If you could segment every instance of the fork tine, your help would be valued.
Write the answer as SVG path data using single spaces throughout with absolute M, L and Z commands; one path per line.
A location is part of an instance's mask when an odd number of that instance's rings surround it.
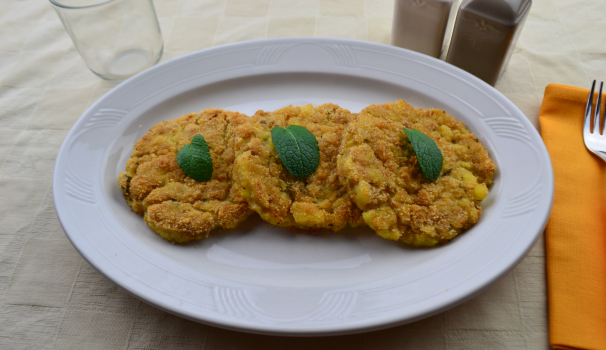
M 606 106 L 602 112 L 602 118 L 600 123 L 602 134 L 603 135 L 605 134 L 606 122 Z M 602 95 L 600 92 L 600 102 L 601 100 Z M 601 109 L 601 105 L 600 103 L 600 107 Z M 604 83 L 602 82 L 601 82 L 602 84 Z
M 593 97 L 595 89 L 596 80 L 594 80 L 591 89 L 587 102 L 586 106 L 584 122 L 584 128 L 583 130 L 584 134 L 591 133 L 591 120 L 590 118 L 593 101 Z
M 596 133 L 601 134 L 601 130 L 600 126 L 601 126 L 600 120 L 601 100 L 602 92 L 603 82 L 601 82 L 596 103 L 594 117 L 593 128 L 593 132 Z

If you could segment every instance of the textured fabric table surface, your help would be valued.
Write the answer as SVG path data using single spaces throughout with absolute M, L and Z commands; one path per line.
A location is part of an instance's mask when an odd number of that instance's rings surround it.
M 0 349 L 308 349 L 436 349 L 451 348 L 474 349 L 548 349 L 547 307 L 544 248 L 542 239 L 519 266 L 479 296 L 451 310 L 419 322 L 385 330 L 346 336 L 311 338 L 273 337 L 234 332 L 187 321 L 158 310 L 132 297 L 101 275 L 80 256 L 67 239 L 56 217 L 51 186 L 53 167 L 60 145 L 73 124 L 88 107 L 116 85 L 99 79 L 87 69 L 48 0 L 1 0 L 0 9 Z M 214 46 L 253 39 L 290 36 L 336 37 L 389 43 L 394 0 L 154 0 L 165 43 L 164 61 L 194 51 Z M 509 66 L 496 87 L 523 111 L 535 126 L 545 86 L 551 82 L 587 88 L 592 79 L 606 79 L 606 0 L 535 0 Z

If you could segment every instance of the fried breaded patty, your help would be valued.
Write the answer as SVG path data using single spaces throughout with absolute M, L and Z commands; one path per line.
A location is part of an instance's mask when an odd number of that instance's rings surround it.
M 479 204 L 486 196 L 495 174 L 495 166 L 484 146 L 464 125 L 443 111 L 416 109 L 402 100 L 395 103 L 369 106 L 360 112 L 357 120 L 352 122 L 345 132 L 338 160 L 338 173 L 343 184 L 352 194 L 352 199 L 363 212 L 363 220 L 379 235 L 386 239 L 403 241 L 414 246 L 430 246 L 447 242 L 477 222 L 482 210 Z M 422 173 L 412 146 L 402 128 L 417 129 L 435 141 L 443 154 L 444 161 L 440 176 L 434 181 L 428 180 Z
M 184 243 L 205 237 L 215 228 L 234 228 L 252 213 L 244 199 L 233 185 L 232 174 L 235 152 L 233 135 L 237 127 L 247 123 L 249 118 L 243 114 L 216 109 L 205 109 L 200 114 L 191 113 L 170 121 L 166 121 L 156 124 L 136 143 L 131 157 L 127 162 L 126 171 L 120 173 L 118 181 L 124 197 L 134 212 L 144 216 L 144 220 L 155 232 L 168 241 L 175 243 Z M 191 142 L 192 138 L 198 134 L 203 135 L 208 145 L 214 169 L 211 180 L 207 182 L 198 182 L 185 175 L 177 163 L 176 155 L 183 146 Z
M 361 212 L 350 200 L 350 196 L 339 180 L 336 170 L 336 161 L 343 133 L 348 123 L 356 117 L 348 111 L 333 104 L 325 104 L 315 107 L 311 105 L 293 107 L 289 106 L 272 112 L 259 111 L 252 118 L 251 122 L 238 128 L 236 133 L 238 154 L 234 170 L 234 181 L 239 185 L 240 193 L 263 219 L 276 226 L 306 229 L 319 229 L 324 228 L 336 231 L 342 229 L 348 224 L 356 226 L 362 223 Z M 271 140 L 271 129 L 277 126 L 285 128 L 290 125 L 299 125 L 305 127 L 317 137 L 320 153 L 320 161 L 317 170 L 305 179 L 297 178 L 289 173 L 280 160 Z

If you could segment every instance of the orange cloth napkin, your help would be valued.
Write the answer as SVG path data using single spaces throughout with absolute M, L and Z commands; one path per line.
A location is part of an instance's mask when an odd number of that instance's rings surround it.
M 545 231 L 549 309 L 550 343 L 554 349 L 606 349 L 606 163 L 592 154 L 585 148 L 582 136 L 584 113 L 589 90 L 560 85 L 549 85 L 546 89 L 539 116 L 542 136 L 551 157 L 555 179 L 555 194 L 552 212 Z

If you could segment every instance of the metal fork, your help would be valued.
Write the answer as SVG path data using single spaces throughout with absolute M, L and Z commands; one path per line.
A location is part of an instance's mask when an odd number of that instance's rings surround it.
M 602 90 L 603 82 L 600 83 L 599 93 L 597 98 L 595 110 L 593 117 L 593 133 L 591 129 L 592 118 L 590 118 L 591 114 L 596 81 L 594 79 L 586 106 L 583 133 L 584 142 L 587 149 L 606 162 L 606 133 L 604 133 L 604 120 L 600 120 Z

